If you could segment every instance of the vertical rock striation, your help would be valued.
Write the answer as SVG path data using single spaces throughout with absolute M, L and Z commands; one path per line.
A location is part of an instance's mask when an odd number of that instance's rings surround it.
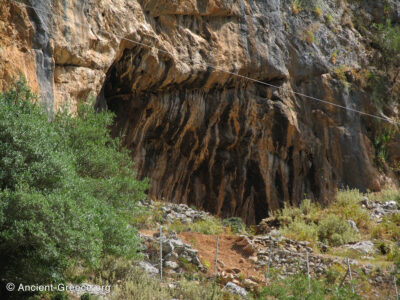
M 140 3 L 146 23 L 132 33 L 129 38 L 161 49 L 145 47 L 123 40 L 116 59 L 107 74 L 97 105 L 112 110 L 116 115 L 114 134 L 123 134 L 126 145 L 130 148 L 140 174 L 151 179 L 151 196 L 194 205 L 222 216 L 240 216 L 248 223 L 256 223 L 267 215 L 268 211 L 283 207 L 284 203 L 297 204 L 306 196 L 324 203 L 328 202 L 337 188 L 353 187 L 363 190 L 378 190 L 388 179 L 380 175 L 374 164 L 374 150 L 368 133 L 374 122 L 353 112 L 295 95 L 293 91 L 304 93 L 348 108 L 369 111 L 368 98 L 350 72 L 345 82 L 331 71 L 334 67 L 331 57 L 333 52 L 339 52 L 337 65 L 345 64 L 356 73 L 369 62 L 362 36 L 350 25 L 341 20 L 349 13 L 348 8 L 331 1 L 323 4 L 322 10 L 333 16 L 336 28 L 334 35 L 331 27 L 308 10 L 301 11 L 301 17 L 293 13 L 291 1 L 163 1 L 141 0 Z M 223 72 L 222 69 L 278 86 L 274 88 Z
M 25 0 L 36 11 L 7 0 L 0 3 L 0 90 L 6 88 L 18 72 L 23 72 L 33 89 L 40 94 L 48 110 L 53 111 L 68 101 L 77 102 L 99 92 L 97 106 L 113 110 L 116 115 L 114 134 L 123 134 L 125 143 L 131 150 L 140 175 L 151 178 L 150 196 L 193 205 L 223 216 L 240 216 L 248 223 L 256 223 L 267 215 L 269 211 L 282 207 L 284 203 L 297 204 L 306 196 L 322 203 L 330 201 L 336 189 L 348 187 L 378 190 L 385 184 L 398 182 L 389 168 L 382 172 L 375 163 L 374 135 L 380 125 L 374 120 L 328 104 L 335 104 L 383 116 L 396 117 L 399 107 L 387 106 L 377 111 L 363 85 L 363 72 L 369 69 L 377 52 L 353 24 L 360 18 L 371 22 L 382 22 L 382 16 L 389 17 L 393 23 L 399 22 L 400 8 L 398 1 L 388 0 L 385 6 L 371 0 L 359 2 L 333 1 L 300 1 L 304 6 L 295 11 L 291 0 L 128 0 L 72 0 L 46 1 Z M 387 146 L 387 159 L 399 162 L 398 148 L 400 137 L 395 137 Z M 293 93 L 294 91 L 323 99 L 325 104 Z M 231 74 L 236 73 L 279 87 L 265 85 Z M 318 4 L 322 15 L 315 13 L 314 6 Z M 146 47 L 128 40 L 152 46 Z M 385 14 L 389 5 L 391 14 Z

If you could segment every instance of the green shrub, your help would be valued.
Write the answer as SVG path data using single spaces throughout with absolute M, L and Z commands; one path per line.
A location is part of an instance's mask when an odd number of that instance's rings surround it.
M 379 239 L 384 239 L 391 240 L 395 242 L 400 240 L 400 214 L 396 213 L 394 213 L 383 218 L 381 223 L 380 223 L 373 227 L 370 234 L 372 238 Z
M 352 220 L 356 223 L 359 228 L 369 228 L 371 223 L 371 218 L 367 210 L 363 209 L 361 206 L 361 202 L 363 198 L 363 194 L 355 189 L 349 189 L 341 191 L 337 192 L 336 201 L 332 205 L 330 210 L 332 214 L 336 214 L 347 220 Z
M 282 232 L 286 237 L 302 241 L 309 241 L 313 243 L 314 245 L 318 238 L 317 224 L 313 223 L 309 223 L 307 224 L 303 219 L 297 218 L 292 222 L 286 226 L 282 229 Z
M 232 217 L 230 218 L 224 219 L 222 223 L 225 226 L 230 227 L 231 232 L 236 233 L 241 233 L 246 231 L 246 226 L 241 218 L 236 217 Z
M 396 201 L 399 205 L 400 203 L 400 191 L 396 189 L 386 188 L 387 189 L 383 189 L 381 192 L 377 193 L 372 193 L 368 194 L 368 198 L 373 201 L 383 203 L 389 201 Z
M 355 232 L 345 220 L 338 216 L 334 214 L 330 214 L 323 219 L 318 225 L 318 236 L 320 241 L 324 243 L 328 244 L 332 246 L 337 246 L 351 242 L 357 240 L 358 236 Z
M 129 210 L 135 207 L 135 202 L 145 196 L 144 192 L 148 183 L 137 180 L 130 157 L 126 151 L 121 149 L 121 140 L 111 138 L 108 128 L 114 118 L 109 112 L 95 113 L 91 105 L 83 104 L 79 106 L 76 118 L 65 112 L 58 113 L 51 122 L 48 115 L 39 105 L 23 79 L 19 79 L 11 90 L 0 95 L 0 261 L 1 281 L 19 283 L 46 283 L 64 280 L 65 271 L 75 263 L 90 267 L 96 266 L 100 258 L 105 254 L 133 256 L 139 243 L 135 229 L 128 224 Z

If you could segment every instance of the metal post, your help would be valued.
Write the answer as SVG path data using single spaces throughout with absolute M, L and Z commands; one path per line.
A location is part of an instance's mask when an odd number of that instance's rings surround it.
M 350 265 L 349 258 L 347 258 L 348 271 L 350 278 L 350 283 L 352 290 L 353 294 L 354 292 L 354 288 L 352 282 L 353 279 L 352 278 L 351 268 Z
M 162 226 L 160 226 L 160 277 L 162 281 L 163 273 L 163 266 L 162 251 Z
M 219 241 L 219 236 L 217 236 L 216 243 L 216 250 L 215 265 L 214 276 L 216 279 L 217 275 L 217 269 L 218 257 Z
M 307 271 L 308 283 L 308 287 L 310 293 L 311 290 L 310 274 L 309 265 L 309 254 L 307 250 L 306 255 L 306 259 Z
M 396 300 L 399 300 L 399 295 L 396 281 L 396 277 L 394 276 L 393 275 L 393 279 L 395 290 Z
M 268 256 L 268 260 L 266 273 L 265 276 L 267 280 L 269 277 L 269 273 L 271 261 L 272 251 L 272 241 L 271 241 L 269 254 Z

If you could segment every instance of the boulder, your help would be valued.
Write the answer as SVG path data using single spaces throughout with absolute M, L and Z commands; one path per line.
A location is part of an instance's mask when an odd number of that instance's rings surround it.
M 147 274 L 152 275 L 157 275 L 159 272 L 160 271 L 149 263 L 144 261 L 142 261 L 138 263 L 139 268 L 140 268 L 146 272 Z
M 232 282 L 228 282 L 223 289 L 224 290 L 231 292 L 231 293 L 239 295 L 243 297 L 247 296 L 248 293 L 247 292 L 245 289 Z
M 344 246 L 348 249 L 351 249 L 363 254 L 373 254 L 377 253 L 377 250 L 372 242 L 373 241 L 366 240 L 368 241 L 363 241 L 353 244 L 348 245 Z
M 355 232 L 359 233 L 359 230 L 356 224 L 353 220 L 347 220 L 347 222 L 350 226 Z
M 179 267 L 178 263 L 177 263 L 173 261 L 165 261 L 164 266 L 167 268 L 175 270 L 179 268 Z
M 246 278 L 243 282 L 243 285 L 244 283 L 245 287 L 250 288 L 256 287 L 257 285 L 258 284 L 254 281 L 250 279 Z

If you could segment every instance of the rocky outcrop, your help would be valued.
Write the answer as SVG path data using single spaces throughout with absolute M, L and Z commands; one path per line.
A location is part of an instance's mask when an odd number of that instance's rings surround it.
M 379 173 L 374 160 L 373 134 L 375 122 L 367 117 L 294 94 L 293 90 L 348 108 L 378 114 L 371 104 L 369 96 L 361 87 L 360 71 L 368 66 L 371 53 L 362 35 L 352 26 L 352 14 L 361 7 L 348 5 L 344 2 L 330 1 L 319 4 L 324 16 L 331 16 L 328 22 L 308 7 L 294 13 L 292 1 L 181 1 L 177 2 L 142 0 L 138 3 L 146 23 L 127 36 L 132 40 L 156 47 L 161 50 L 123 41 L 117 58 L 109 70 L 98 100 L 98 107 L 106 107 L 116 113 L 114 134 L 122 134 L 142 177 L 146 176 L 151 179 L 150 195 L 171 201 L 193 205 L 222 216 L 240 216 L 248 223 L 256 223 L 266 216 L 269 211 L 282 207 L 285 203 L 296 204 L 306 196 L 323 203 L 328 202 L 337 188 L 348 186 L 361 189 L 379 190 L 389 179 Z M 275 88 L 239 77 L 227 72 L 238 73 L 280 88 Z M 373 21 L 377 8 L 371 1 L 365 12 Z
M 162 259 L 163 269 L 170 275 L 181 273 L 190 265 L 198 271 L 206 272 L 206 270 L 199 258 L 198 251 L 178 238 L 176 232 L 169 232 L 166 236 L 162 235 L 160 243 L 160 235 L 156 233 L 153 237 L 145 235 L 140 235 L 144 243 L 144 254 L 149 262 L 139 264 L 139 266 L 148 273 L 153 275 L 157 274 L 160 267 L 160 252 L 159 247 L 162 246 L 162 252 L 163 256 Z
M 52 1 L 48 0 L 40 1 L 32 0 L 20 1 L 23 5 L 12 0 L 0 2 L 0 90 L 6 89 L 13 82 L 13 78 L 21 72 L 27 79 L 29 84 L 38 95 L 50 113 L 67 103 L 73 109 L 78 101 L 85 100 L 91 95 L 95 97 L 100 90 L 106 71 L 113 61 L 119 46 L 121 38 L 138 27 L 142 19 L 134 13 L 141 7 L 134 1 L 112 0 L 94 1 L 96 0 L 82 1 L 71 0 L 61 1 Z

